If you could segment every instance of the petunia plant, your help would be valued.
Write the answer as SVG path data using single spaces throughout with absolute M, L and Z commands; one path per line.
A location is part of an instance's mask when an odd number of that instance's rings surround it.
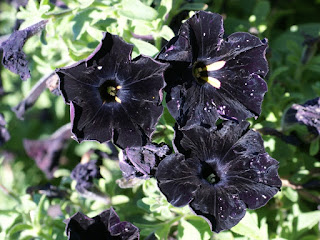
M 179 207 L 189 204 L 194 213 L 203 217 L 210 223 L 212 231 L 219 232 L 233 227 L 245 216 L 246 208 L 255 209 L 265 205 L 280 189 L 281 182 L 277 173 L 278 163 L 265 152 L 262 139 L 258 133 L 248 129 L 249 124 L 246 119 L 260 114 L 262 101 L 267 88 L 263 78 L 268 70 L 265 54 L 268 42 L 247 33 L 234 33 L 224 40 L 222 17 L 218 14 L 200 11 L 183 23 L 177 36 L 170 40 L 157 56 L 156 60 L 143 56 L 138 56 L 132 60 L 130 56 L 132 47 L 117 36 L 107 32 L 96 49 L 86 60 L 82 60 L 69 67 L 61 68 L 56 71 L 60 79 L 60 90 L 65 100 L 69 104 L 73 132 L 77 141 L 96 140 L 102 143 L 111 140 L 124 151 L 120 160 L 120 168 L 125 179 L 156 177 L 160 190 L 172 205 Z M 177 124 L 175 130 L 174 149 L 176 153 L 172 155 L 168 146 L 151 143 L 151 138 L 163 110 L 161 104 L 165 79 L 167 85 L 165 89 L 167 106 Z M 227 120 L 220 126 L 215 124 L 219 118 Z M 79 166 L 72 173 L 75 179 L 75 171 Z
M 319 98 L 319 27 L 310 16 L 294 14 L 307 10 L 315 13 L 311 3 L 294 3 L 288 8 L 289 4 L 266 0 L 240 1 L 184 0 L 112 0 L 14 1 L 0 2 L 0 49 L 3 59 L 0 81 L 0 239 L 167 239 L 222 240 L 258 239 L 319 239 L 319 233 Z M 9 2 L 16 7 L 6 12 Z

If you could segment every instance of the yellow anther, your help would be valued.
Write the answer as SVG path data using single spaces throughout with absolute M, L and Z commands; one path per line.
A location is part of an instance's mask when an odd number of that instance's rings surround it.
M 122 86 L 117 86 L 116 89 L 118 90 L 122 88 Z
M 211 77 L 202 77 L 202 79 L 214 87 L 218 89 L 220 89 L 221 85 L 221 83 L 218 79 Z
M 225 66 L 226 62 L 227 61 L 219 61 L 212 63 L 206 66 L 206 70 L 209 71 L 214 71 L 219 70 Z
M 120 97 L 119 99 L 116 95 L 115 100 L 116 102 L 121 103 Z

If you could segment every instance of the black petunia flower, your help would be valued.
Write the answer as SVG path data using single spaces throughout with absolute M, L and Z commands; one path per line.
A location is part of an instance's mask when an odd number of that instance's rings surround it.
M 93 179 L 97 179 L 102 177 L 100 173 L 99 162 L 101 161 L 95 160 L 91 160 L 86 163 L 80 163 L 72 170 L 71 174 L 71 178 L 77 182 L 76 186 L 76 190 L 81 193 L 85 193 L 85 192 L 90 190 L 90 189 L 93 185 Z
M 85 60 L 81 61 L 70 67 L 62 68 L 56 71 L 60 78 L 60 89 L 66 102 L 70 104 L 71 120 L 73 125 L 72 130 L 79 142 L 86 140 L 96 140 L 100 142 L 104 142 L 113 139 L 114 143 L 122 148 L 142 146 L 152 134 L 160 116 L 162 114 L 163 108 L 160 104 L 162 100 L 162 89 L 165 84 L 163 78 L 163 73 L 167 66 L 166 64 L 160 63 L 148 57 L 140 56 L 132 60 L 130 56 L 132 51 L 133 46 L 126 43 L 117 36 L 105 33 L 102 41 L 91 56 Z
M 1 146 L 10 139 L 10 135 L 7 129 L 5 128 L 6 122 L 4 118 L 3 114 L 0 113 L 0 146 Z
M 142 147 L 137 147 L 127 148 L 122 151 L 122 155 L 119 162 L 120 168 L 122 172 L 124 178 L 128 179 L 136 178 L 147 179 L 155 175 L 156 168 L 161 160 L 171 153 L 171 150 L 168 145 L 164 144 L 149 143 Z
M 120 220 L 113 208 L 104 211 L 98 215 L 92 218 L 87 217 L 87 216 L 80 212 L 78 212 L 64 222 L 67 224 L 66 229 L 66 233 L 68 237 L 68 240 L 86 240 L 90 239 L 99 240 L 103 240 L 107 239 L 114 240 L 135 240 L 139 239 L 139 229 L 135 226 L 129 222 L 120 222 Z
M 181 128 L 186 130 L 199 125 L 210 127 L 214 126 L 218 118 L 223 118 L 241 121 L 260 114 L 262 101 L 267 88 L 266 82 L 262 79 L 267 74 L 268 68 L 265 53 L 267 46 L 266 39 L 262 40 L 248 33 L 234 33 L 225 40 L 222 38 L 224 33 L 222 16 L 214 13 L 199 11 L 192 17 L 182 24 L 178 36 L 174 37 L 161 51 L 157 57 L 158 60 L 171 62 L 171 68 L 166 71 L 165 78 L 168 85 L 165 89 L 168 93 L 166 98 L 168 109 Z
M 196 214 L 200 215 L 206 218 L 209 222 L 213 231 L 218 232 L 232 227 L 238 223 L 244 216 L 247 208 L 254 209 L 264 206 L 279 190 L 282 184 L 277 172 L 278 162 L 266 153 L 263 146 L 263 141 L 259 133 L 252 130 L 247 131 L 249 123 L 245 122 L 238 124 L 231 121 L 227 121 L 220 130 L 212 131 L 202 127 L 195 128 L 185 131 L 177 131 L 174 142 L 177 153 L 169 156 L 160 162 L 156 174 L 157 181 L 160 189 L 170 203 L 177 207 L 183 206 L 188 204 Z
M 320 97 L 306 101 L 304 104 L 301 105 L 297 104 L 293 104 L 291 108 L 290 107 L 284 116 L 284 124 L 286 128 L 291 125 L 297 123 L 302 124 L 307 126 L 309 131 L 313 134 L 317 136 L 320 135 Z
M 47 178 L 49 179 L 53 178 L 53 172 L 57 169 L 59 165 L 59 161 L 61 153 L 65 146 L 67 141 L 71 138 L 71 127 L 70 123 L 63 126 L 51 135 L 51 137 L 45 139 L 37 140 L 24 139 L 23 143 L 25 150 L 30 158 L 34 159 L 38 167 L 45 173 Z

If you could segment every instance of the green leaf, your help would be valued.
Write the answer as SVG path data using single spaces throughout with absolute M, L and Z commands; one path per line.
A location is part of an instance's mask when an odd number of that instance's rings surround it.
M 59 168 L 61 169 L 57 169 L 54 173 L 54 177 L 56 178 L 65 177 L 69 177 L 70 175 L 70 170 L 66 169 Z
M 180 11 L 187 10 L 191 11 L 204 10 L 208 7 L 208 5 L 203 3 L 186 3 L 188 4 L 184 4 L 181 8 L 179 8 Z
M 284 189 L 284 194 L 289 200 L 293 202 L 297 202 L 299 197 L 297 192 L 291 188 L 289 187 L 285 188 Z
M 277 68 L 273 71 L 272 71 L 269 79 L 267 83 L 268 83 L 268 87 L 271 87 L 273 82 L 276 78 L 277 77 L 281 74 L 289 70 L 290 69 L 286 66 L 282 66 Z
M 161 0 L 161 1 L 160 5 L 158 9 L 159 17 L 160 18 L 164 20 L 165 20 L 165 19 L 167 15 L 171 10 L 173 5 L 173 0 Z
M 94 1 L 95 0 L 78 0 L 80 8 L 84 9 L 90 6 Z
M 118 13 L 121 15 L 133 20 L 138 19 L 136 20 L 140 20 L 151 21 L 156 19 L 158 15 L 157 11 L 151 7 L 147 6 L 138 0 L 123 0 L 122 3 L 122 9 L 120 9 Z
M 9 237 L 18 232 L 22 232 L 21 231 L 33 229 L 33 227 L 31 225 L 22 223 L 19 223 L 15 225 L 9 230 L 8 235 Z
M 318 236 L 312 235 L 306 235 L 308 236 L 304 236 L 298 239 L 302 240 L 319 240 Z
M 263 0 L 262 1 L 258 1 L 254 9 L 253 14 L 256 18 L 255 24 L 259 25 L 265 22 L 265 20 L 270 11 L 270 5 L 269 1 Z
M 172 39 L 174 37 L 174 33 L 170 27 L 166 25 L 164 25 L 161 30 L 159 34 L 161 37 L 168 41 Z
M 45 4 L 39 6 L 39 4 L 37 1 L 33 0 L 29 0 L 28 3 L 25 8 L 21 7 L 20 6 L 20 10 L 17 14 L 17 18 L 25 20 L 22 24 L 21 23 L 20 29 L 23 29 L 36 23 L 42 20 L 43 20 L 43 18 L 47 16 L 43 15 L 48 12 L 50 10 L 50 6 Z
M 231 228 L 231 232 L 232 231 L 236 233 L 247 237 L 251 239 L 260 240 L 268 240 L 264 237 L 267 237 L 262 235 L 257 223 L 256 219 L 256 215 L 253 213 L 251 213 L 247 212 L 245 216 L 235 227 Z
M 319 151 L 319 138 L 317 138 L 311 142 L 309 149 L 309 153 L 311 156 L 315 156 Z
M 153 45 L 147 42 L 143 41 L 139 39 L 131 38 L 130 40 L 135 46 L 138 50 L 140 54 L 143 54 L 149 56 L 153 56 L 157 54 L 158 53 L 158 49 Z
M 320 211 L 311 211 L 313 212 L 301 213 L 297 218 L 297 231 L 301 231 L 303 229 L 310 229 L 320 221 Z
M 83 11 L 78 13 L 73 19 L 72 22 L 74 22 L 74 24 L 72 28 L 74 35 L 74 40 L 76 40 L 80 39 L 83 33 L 85 33 L 88 27 L 92 21 L 93 19 L 89 16 L 93 9 L 87 9 Z
M 207 222 L 202 218 L 198 216 L 192 215 L 188 216 L 185 216 L 187 217 L 181 219 L 178 226 L 178 235 L 179 239 L 183 240 L 194 239 L 200 239 L 204 240 L 209 239 L 212 234 L 209 226 Z
M 117 205 L 121 204 L 128 203 L 130 199 L 125 195 L 117 195 L 111 198 L 112 205 Z
M 183 240 L 192 239 L 201 239 L 201 236 L 197 228 L 187 221 L 183 219 L 181 219 L 180 223 L 178 226 L 178 235 L 179 239 Z
M 156 237 L 160 240 L 167 240 L 168 238 L 168 237 L 172 223 L 172 222 L 166 224 L 160 225 L 155 232 Z
M 35 219 L 35 223 L 39 225 L 40 226 L 41 221 L 45 216 L 43 215 L 47 213 L 46 212 L 44 209 L 44 204 L 46 199 L 46 195 L 42 195 L 38 204 L 37 214 L 37 218 Z
M 87 31 L 90 36 L 98 41 L 101 41 L 103 34 L 102 34 L 103 32 L 102 31 L 95 28 L 91 26 L 88 26 L 86 30 L 87 30 Z

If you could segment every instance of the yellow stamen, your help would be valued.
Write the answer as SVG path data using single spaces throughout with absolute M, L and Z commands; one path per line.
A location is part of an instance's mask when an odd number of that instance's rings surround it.
M 121 101 L 116 95 L 115 100 L 116 102 L 121 103 Z
M 225 66 L 226 62 L 227 61 L 219 61 L 215 62 L 206 66 L 206 70 L 209 71 L 214 71 L 219 70 Z
M 207 82 L 214 87 L 218 89 L 220 89 L 221 85 L 221 83 L 218 79 L 211 77 L 202 77 L 203 80 Z
M 122 86 L 117 86 L 116 89 L 118 89 L 118 90 L 122 88 Z

